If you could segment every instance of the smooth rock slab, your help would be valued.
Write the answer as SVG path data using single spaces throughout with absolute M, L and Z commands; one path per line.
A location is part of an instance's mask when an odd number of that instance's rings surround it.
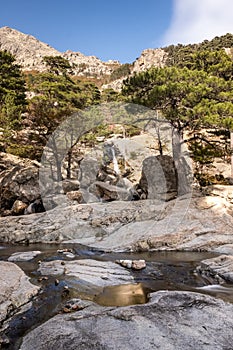
M 17 252 L 12 254 L 8 259 L 8 261 L 14 262 L 21 261 L 29 261 L 31 260 L 40 254 L 41 254 L 41 251 L 31 251 L 27 252 Z
M 203 260 L 201 263 L 200 267 L 197 268 L 203 273 L 209 274 L 215 277 L 216 275 L 216 277 L 220 276 L 222 278 L 227 281 L 233 282 L 233 256 L 222 255 L 220 256 L 215 258 Z
M 86 350 L 129 350 L 136 349 L 151 350 L 155 349 L 168 350 L 214 350 L 232 349 L 233 329 L 233 305 L 224 302 L 206 295 L 188 292 L 161 291 L 153 294 L 151 300 L 148 304 L 127 307 L 113 308 L 102 308 L 93 304 L 80 311 L 69 314 L 57 315 L 42 325 L 30 332 L 24 338 L 20 350 L 56 350 L 66 349 L 73 350 L 81 349 Z
M 11 312 L 15 310 L 19 307 L 27 303 L 32 297 L 38 293 L 39 287 L 34 285 L 29 282 L 29 279 L 19 267 L 13 263 L 9 262 L 0 261 L 0 321 L 4 320 L 9 314 Z
M 130 283 L 131 283 L 135 280 L 128 270 L 112 262 L 103 262 L 95 260 L 87 259 L 80 260 L 66 261 L 65 265 L 61 265 L 61 261 L 59 260 L 47 262 L 42 262 L 38 270 L 42 275 L 59 275 L 64 274 L 68 277 L 72 277 L 81 281 L 84 281 L 93 285 L 101 287 Z

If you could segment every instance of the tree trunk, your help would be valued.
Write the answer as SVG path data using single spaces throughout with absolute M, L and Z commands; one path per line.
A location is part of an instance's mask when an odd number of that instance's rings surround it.
M 179 132 L 175 129 L 173 129 L 172 132 L 172 143 L 173 157 L 177 173 L 178 187 L 178 196 L 186 194 L 191 192 L 191 182 L 190 177 L 192 177 L 192 171 L 185 158 L 182 153 L 182 149 L 183 139 L 181 133 Z
M 230 133 L 230 140 L 231 154 L 231 176 L 233 179 L 233 129 Z

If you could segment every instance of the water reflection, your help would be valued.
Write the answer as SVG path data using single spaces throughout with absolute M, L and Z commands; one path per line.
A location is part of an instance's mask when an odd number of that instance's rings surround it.
M 99 304 L 103 306 L 126 306 L 136 304 L 142 304 L 148 302 L 148 297 L 147 297 L 149 290 L 144 287 L 141 283 L 138 283 L 134 284 L 130 284 L 113 286 L 105 287 L 101 293 L 94 298 L 94 301 Z

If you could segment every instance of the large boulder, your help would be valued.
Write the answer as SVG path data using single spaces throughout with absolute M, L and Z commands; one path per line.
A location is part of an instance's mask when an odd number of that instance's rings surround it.
M 9 262 L 0 261 L 0 322 L 6 319 L 11 314 L 17 311 L 19 307 L 27 303 L 32 297 L 38 293 L 39 287 L 34 285 L 29 282 L 29 279 L 19 267 L 13 263 Z
M 233 325 L 233 305 L 224 302 L 206 295 L 188 292 L 166 291 L 160 291 L 151 295 L 151 299 L 148 304 L 116 308 L 110 307 L 101 307 L 90 303 L 82 310 L 67 314 L 59 314 L 30 332 L 24 337 L 20 350 L 29 350 L 34 349 L 41 350 L 54 349 L 58 350 L 63 349 L 75 350 L 80 349 L 86 350 L 135 349 L 142 349 L 146 350 L 157 349 L 169 350 L 174 349 L 180 349 L 191 350 L 195 349 L 210 350 L 232 349 Z
M 92 157 L 86 157 L 81 161 L 80 166 L 80 172 L 79 177 L 80 187 L 84 189 L 87 189 L 96 181 L 100 166 L 97 160 L 98 159 L 96 159 Z
M 18 157 L 8 154 L 4 153 L 0 153 L 0 205 L 1 211 L 7 210 L 12 208 L 16 200 L 19 200 L 23 202 L 28 204 L 32 202 L 40 197 L 39 180 L 38 182 L 39 164 L 35 161 L 31 161 L 27 159 L 22 159 Z
M 177 181 L 177 174 L 174 162 L 171 156 L 165 155 L 160 155 L 158 156 L 151 156 L 144 159 L 142 169 L 142 173 L 141 178 L 139 182 L 139 187 L 144 194 L 146 198 L 151 199 L 156 199 L 169 200 L 174 199 L 177 195 L 178 188 Z

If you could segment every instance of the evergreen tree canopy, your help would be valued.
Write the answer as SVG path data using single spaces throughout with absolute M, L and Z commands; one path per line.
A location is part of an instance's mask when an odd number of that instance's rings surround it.
M 52 73 L 56 75 L 65 75 L 68 73 L 72 73 L 72 68 L 68 60 L 67 60 L 61 56 L 46 56 L 42 58 L 48 68 L 50 73 Z
M 148 71 L 139 73 L 128 79 L 124 82 L 122 93 L 127 96 L 131 102 L 143 105 L 156 110 L 160 110 L 165 117 L 181 133 L 186 128 L 190 130 L 196 130 L 204 126 L 233 128 L 232 114 L 233 110 L 233 85 L 231 80 L 227 81 L 222 78 L 208 74 L 202 70 L 191 70 L 187 68 L 166 67 L 164 68 L 152 68 Z
M 42 130 L 45 137 L 54 131 L 58 124 L 68 116 L 80 109 L 82 109 L 92 104 L 98 103 L 100 100 L 100 93 L 98 89 L 94 84 L 89 82 L 75 81 L 66 75 L 55 75 L 51 73 L 41 73 L 33 78 L 31 89 L 33 90 L 36 95 L 30 100 L 29 109 L 30 118 L 33 122 L 34 126 Z
M 9 53 L 5 51 L 0 51 L 0 115 L 1 123 L 3 128 L 10 129 L 16 126 L 17 123 L 19 127 L 19 120 L 22 112 L 25 111 L 26 102 L 25 87 L 25 81 L 18 65 L 15 64 L 15 60 L 13 56 Z

